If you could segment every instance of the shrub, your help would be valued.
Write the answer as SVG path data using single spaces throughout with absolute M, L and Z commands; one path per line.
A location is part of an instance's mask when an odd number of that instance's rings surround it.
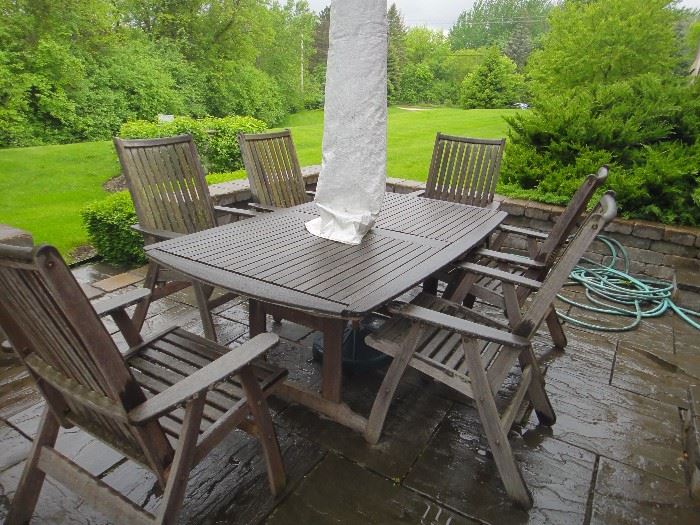
M 243 167 L 237 136 L 239 132 L 248 133 L 257 133 L 265 130 L 267 126 L 264 122 L 251 117 L 244 117 L 232 116 L 221 118 L 208 117 L 200 119 L 195 119 L 188 117 L 177 117 L 173 122 L 159 123 L 141 120 L 124 123 L 119 132 L 119 136 L 123 138 L 141 139 L 166 137 L 188 133 L 192 135 L 203 163 L 210 172 L 225 172 L 234 171 Z
M 510 141 L 502 169 L 504 188 L 518 186 L 531 193 L 532 197 L 553 202 L 553 195 L 569 199 L 584 176 L 596 170 L 602 164 L 610 164 L 610 174 L 607 186 L 616 191 L 622 216 L 691 225 L 700 225 L 700 142 L 700 86 L 689 85 L 685 79 L 661 79 L 653 75 L 644 75 L 632 79 L 551 96 L 542 100 L 534 110 L 523 112 L 508 120 L 512 128 Z
M 133 203 L 128 192 L 119 192 L 111 195 L 102 200 L 89 204 L 80 212 L 91 243 L 102 257 L 108 262 L 118 265 L 133 265 L 146 263 L 146 259 L 143 249 L 143 237 L 130 226 L 138 222 Z

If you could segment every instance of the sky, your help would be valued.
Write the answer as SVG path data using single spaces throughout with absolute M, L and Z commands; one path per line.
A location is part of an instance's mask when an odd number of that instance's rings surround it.
M 393 0 L 404 16 L 405 23 L 409 26 L 427 26 L 436 29 L 448 30 L 453 24 L 461 12 L 469 9 L 474 2 L 473 0 Z M 330 0 L 308 0 L 312 9 L 317 12 L 330 4 Z M 683 0 L 679 3 L 685 7 L 700 8 L 700 0 Z M 392 0 L 387 0 L 390 5 Z

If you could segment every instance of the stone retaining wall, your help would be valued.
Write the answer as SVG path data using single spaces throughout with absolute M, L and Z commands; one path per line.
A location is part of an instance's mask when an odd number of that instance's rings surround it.
M 631 260 L 630 269 L 632 273 L 667 280 L 676 279 L 680 288 L 700 293 L 700 229 L 665 225 L 646 221 L 617 219 L 606 228 L 605 235 L 618 240 L 627 250 Z M 546 231 L 550 230 L 564 208 L 540 203 L 497 196 L 503 210 L 509 214 L 508 224 Z M 247 179 L 212 185 L 210 190 L 217 205 L 244 207 L 251 197 Z M 392 178 L 387 178 L 387 191 L 405 193 L 424 189 L 424 184 L 416 181 Z M 306 166 L 302 169 L 308 189 L 315 188 L 321 166 Z M 604 262 L 609 253 L 605 245 L 596 241 L 587 256 L 599 262 Z M 517 250 L 526 250 L 525 241 L 512 235 L 510 247 Z

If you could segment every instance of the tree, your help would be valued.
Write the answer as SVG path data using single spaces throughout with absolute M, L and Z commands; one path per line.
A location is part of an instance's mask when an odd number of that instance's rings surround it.
M 461 87 L 461 98 L 462 106 L 466 108 L 505 108 L 520 99 L 523 89 L 523 78 L 516 72 L 517 67 L 513 61 L 499 53 L 498 48 L 491 48 L 482 64 L 471 73 L 465 77 Z
M 526 25 L 521 24 L 515 28 L 504 48 L 504 54 L 516 63 L 519 69 L 522 69 L 526 62 L 533 48 L 530 32 Z
M 402 71 L 406 63 L 406 30 L 402 16 L 395 3 L 392 3 L 388 10 L 387 16 L 388 20 L 388 42 L 387 65 L 387 93 L 389 102 L 393 103 L 399 98 L 399 87 Z
M 461 13 L 449 33 L 449 41 L 453 50 L 468 48 L 475 48 L 494 45 L 503 48 L 518 28 L 527 30 L 530 41 L 535 41 L 547 28 L 546 17 L 552 6 L 552 0 L 476 0 L 471 9 Z
M 622 81 L 641 74 L 652 73 L 664 76 L 671 74 L 678 65 L 676 51 L 678 44 L 674 30 L 674 24 L 677 15 L 668 5 L 668 0 L 619 0 L 613 1 L 595 0 L 588 2 L 566 2 L 553 10 L 550 19 L 551 29 L 543 38 L 542 48 L 531 55 L 528 69 L 535 91 L 545 95 L 563 90 Z

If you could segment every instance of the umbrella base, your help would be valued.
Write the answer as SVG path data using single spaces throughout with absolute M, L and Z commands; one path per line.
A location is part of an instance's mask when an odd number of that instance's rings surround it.
M 343 370 L 347 372 L 354 372 L 378 368 L 388 363 L 392 358 L 368 346 L 364 341 L 366 336 L 380 328 L 384 321 L 383 319 L 376 317 L 370 317 L 360 323 L 359 328 L 353 329 L 351 325 L 348 325 L 343 332 L 342 347 L 342 362 Z M 323 359 L 323 334 L 321 333 L 314 338 L 312 349 L 314 360 L 321 362 Z

